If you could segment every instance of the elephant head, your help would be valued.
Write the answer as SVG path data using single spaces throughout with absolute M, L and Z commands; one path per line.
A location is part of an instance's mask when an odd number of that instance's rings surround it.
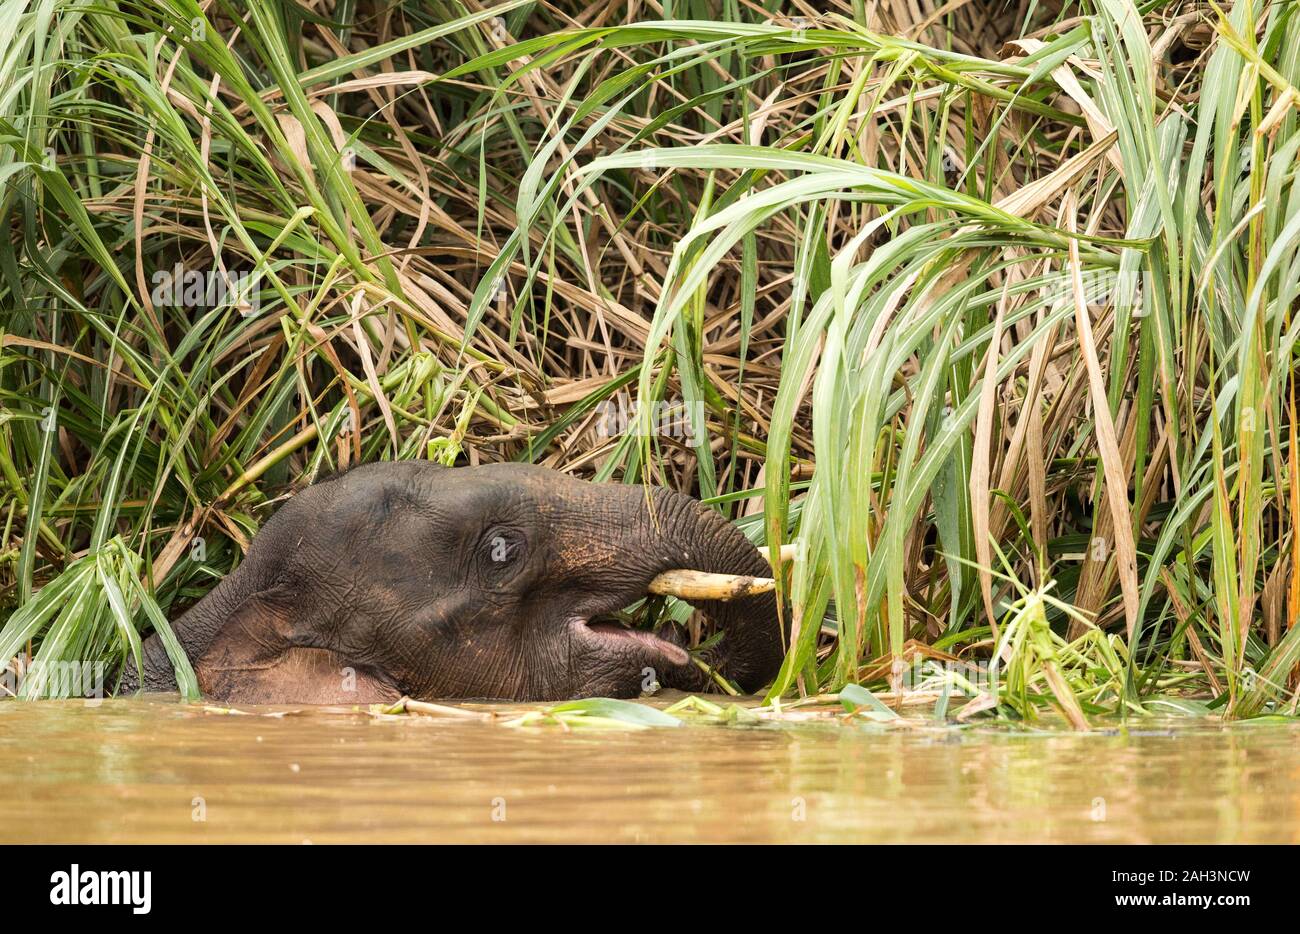
M 445 469 L 422 461 L 367 464 L 307 488 L 290 499 L 257 533 L 245 562 L 173 625 L 207 696 L 233 701 L 279 703 L 363 703 L 400 697 L 547 700 L 592 696 L 634 697 L 649 680 L 687 690 L 706 689 L 711 679 L 676 640 L 601 620 L 641 598 L 653 577 L 675 567 L 767 577 L 771 568 L 734 525 L 688 496 L 658 488 L 585 482 L 542 467 L 508 464 Z M 773 678 L 782 660 L 784 639 L 771 593 L 702 607 L 724 628 L 725 637 L 698 657 L 744 690 L 757 691 Z M 171 690 L 175 683 L 165 649 L 155 634 L 144 643 L 142 679 L 129 661 L 119 689 Z

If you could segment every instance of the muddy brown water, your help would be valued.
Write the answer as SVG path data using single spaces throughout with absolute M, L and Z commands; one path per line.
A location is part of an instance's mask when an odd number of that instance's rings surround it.
M 0 842 L 370 842 L 393 841 L 518 842 L 551 841 L 682 842 L 1300 842 L 1300 725 L 1224 726 L 1184 721 L 1130 724 L 1129 729 L 1087 735 L 978 728 L 879 729 L 834 723 L 726 727 L 699 725 L 631 732 L 564 732 L 551 728 L 510 729 L 497 723 L 423 717 L 383 718 L 310 709 L 278 717 L 253 707 L 251 715 L 226 715 L 164 698 L 100 702 L 0 702 Z

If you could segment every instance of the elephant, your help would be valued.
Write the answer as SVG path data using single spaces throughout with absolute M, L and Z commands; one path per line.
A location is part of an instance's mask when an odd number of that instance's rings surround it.
M 771 592 L 725 602 L 703 601 L 701 607 L 724 631 L 721 639 L 692 658 L 681 629 L 635 630 L 604 618 L 645 596 L 649 582 L 664 570 L 681 569 L 770 577 L 772 568 L 735 525 L 688 495 L 658 487 L 585 481 L 541 466 L 511 463 L 446 468 L 423 460 L 364 464 L 308 486 L 288 499 L 257 532 L 242 563 L 172 625 L 207 698 L 246 703 L 362 704 L 409 698 L 547 701 L 589 697 L 635 697 L 652 682 L 687 691 L 705 691 L 715 684 L 705 665 L 749 693 L 760 690 L 775 677 L 784 657 L 788 631 Z M 157 633 L 144 640 L 138 666 L 128 658 L 117 692 L 175 690 L 174 670 Z

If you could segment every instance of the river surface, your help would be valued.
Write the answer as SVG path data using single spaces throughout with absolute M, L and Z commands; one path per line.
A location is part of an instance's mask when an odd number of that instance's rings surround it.
M 1300 725 L 1223 726 L 1186 720 L 1130 723 L 1129 729 L 1078 735 L 1056 730 L 1013 732 L 993 727 L 881 729 L 839 722 L 732 727 L 697 725 L 626 732 L 573 731 L 436 717 L 377 718 L 363 713 L 249 708 L 240 716 L 166 699 L 0 703 L 0 842 L 536 842 L 1300 842 Z

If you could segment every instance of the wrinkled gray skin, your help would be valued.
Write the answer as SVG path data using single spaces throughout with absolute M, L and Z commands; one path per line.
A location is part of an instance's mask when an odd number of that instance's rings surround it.
M 545 468 L 511 464 L 446 469 L 422 461 L 368 464 L 306 489 L 287 502 L 258 532 L 245 562 L 173 625 L 207 697 L 250 703 L 366 703 L 400 697 L 550 700 L 592 696 L 635 697 L 649 681 L 686 690 L 706 690 L 711 682 L 680 646 L 680 635 L 667 639 L 592 620 L 636 602 L 656 575 L 674 567 L 770 577 L 770 566 L 731 523 L 684 494 L 643 486 L 588 483 Z M 727 632 L 702 658 L 747 692 L 759 690 L 776 675 L 784 640 L 771 594 L 702 606 Z M 118 690 L 175 690 L 172 667 L 157 635 L 144 642 L 142 680 L 130 663 Z

